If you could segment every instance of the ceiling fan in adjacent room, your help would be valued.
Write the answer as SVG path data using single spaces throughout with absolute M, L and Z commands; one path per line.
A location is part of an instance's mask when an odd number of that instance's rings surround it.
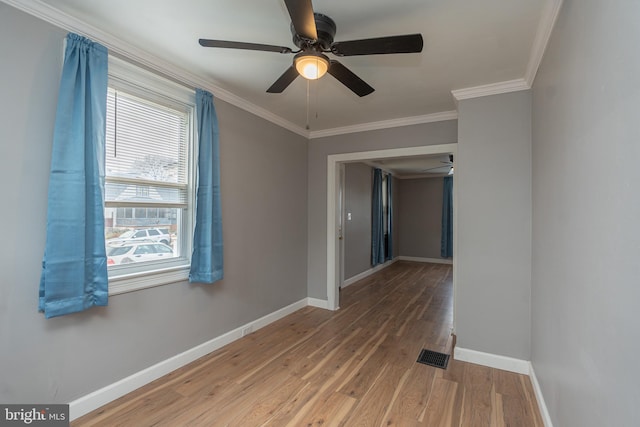
M 448 154 L 448 161 L 438 161 L 444 165 L 429 168 L 421 170 L 422 173 L 427 173 L 442 174 L 453 175 L 454 171 L 453 154 Z
M 314 13 L 311 0 L 284 0 L 292 21 L 291 28 L 294 43 L 300 50 L 294 51 L 288 47 L 223 40 L 199 39 L 200 46 L 265 51 L 286 54 L 295 54 L 292 65 L 266 90 L 270 93 L 281 93 L 300 75 L 310 80 L 318 79 L 326 73 L 330 74 L 352 91 L 362 98 L 375 90 L 341 63 L 324 55 L 328 53 L 342 57 L 347 56 L 410 53 L 422 52 L 423 45 L 422 34 L 414 34 L 335 42 L 336 25 L 330 17 L 319 13 Z

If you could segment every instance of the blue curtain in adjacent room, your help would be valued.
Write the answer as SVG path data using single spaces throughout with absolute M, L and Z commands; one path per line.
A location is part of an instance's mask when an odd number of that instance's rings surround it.
M 75 34 L 68 34 L 59 92 L 53 140 L 51 167 L 49 183 L 45 250 L 39 292 L 39 309 L 48 318 L 84 310 L 92 306 L 106 306 L 108 298 L 108 281 L 105 249 L 103 196 L 104 192 L 105 138 L 108 53 L 105 47 Z
M 387 222 L 387 243 L 386 260 L 393 260 L 393 208 L 392 185 L 392 176 L 388 175 L 386 180 L 387 202 L 387 208 L 388 212 L 386 220 Z
M 453 256 L 453 177 L 449 176 L 444 178 L 443 194 L 442 221 L 441 244 L 441 257 L 448 258 Z
M 371 262 L 372 266 L 384 263 L 385 259 L 384 252 L 384 218 L 382 194 L 382 171 L 376 168 L 374 171 L 372 195 L 372 228 L 371 232 L 372 252 L 372 257 Z
M 219 137 L 217 116 L 213 102 L 213 95 L 206 91 L 196 88 L 196 103 L 199 145 L 198 166 L 198 178 L 196 208 L 196 219 L 189 281 L 193 283 L 213 283 L 223 278 L 223 251 L 220 179 Z

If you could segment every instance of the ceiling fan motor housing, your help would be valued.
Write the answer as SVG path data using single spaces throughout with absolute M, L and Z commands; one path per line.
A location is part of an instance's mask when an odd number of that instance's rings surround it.
M 329 17 L 319 13 L 314 13 L 317 36 L 318 38 L 316 42 L 304 39 L 297 34 L 292 23 L 291 30 L 293 37 L 293 43 L 299 48 L 303 50 L 310 48 L 314 48 L 318 51 L 328 51 L 333 43 L 336 30 L 336 23 Z

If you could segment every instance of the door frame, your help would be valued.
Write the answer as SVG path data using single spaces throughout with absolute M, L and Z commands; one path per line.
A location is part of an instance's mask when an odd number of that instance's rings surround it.
M 336 200 L 338 204 L 337 209 L 339 213 L 337 219 L 339 221 L 337 225 L 338 240 L 338 248 L 339 252 L 337 256 L 339 261 L 338 266 L 338 271 L 337 286 L 339 290 L 344 283 L 345 277 L 344 271 L 345 269 L 345 238 L 344 240 L 345 230 L 346 213 L 345 204 L 346 200 L 345 189 L 345 175 L 346 171 L 345 167 L 345 163 L 340 163 L 337 165 L 338 171 L 338 193 L 336 197 Z
M 327 308 L 334 311 L 339 309 L 339 287 L 341 283 L 341 270 L 343 261 L 339 245 L 337 224 L 339 224 L 339 217 L 342 213 L 339 209 L 340 204 L 337 199 L 340 193 L 341 177 L 340 171 L 343 164 L 347 163 L 390 158 L 407 157 L 436 154 L 446 154 L 450 153 L 457 157 L 457 143 L 435 145 L 359 152 L 327 155 Z M 456 179 L 453 179 L 453 201 L 454 205 L 453 220 L 453 285 L 454 299 L 453 303 L 454 333 L 456 321 L 456 308 L 457 250 L 458 246 L 457 231 L 457 202 Z

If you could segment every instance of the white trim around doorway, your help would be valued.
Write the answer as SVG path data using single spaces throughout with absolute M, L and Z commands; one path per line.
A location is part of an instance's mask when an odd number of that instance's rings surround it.
M 339 310 L 339 297 L 338 286 L 340 285 L 339 270 L 340 263 L 337 237 L 338 211 L 337 195 L 339 194 L 339 181 L 338 166 L 344 163 L 357 162 L 390 158 L 407 157 L 436 154 L 450 153 L 457 156 L 457 143 L 424 146 L 371 151 L 327 155 L 327 308 L 331 310 Z M 453 229 L 454 248 L 453 261 L 453 272 L 454 302 L 453 306 L 454 316 L 454 332 L 455 334 L 456 300 L 457 256 L 457 208 L 457 199 L 456 182 L 454 178 L 453 185 L 454 220 Z

